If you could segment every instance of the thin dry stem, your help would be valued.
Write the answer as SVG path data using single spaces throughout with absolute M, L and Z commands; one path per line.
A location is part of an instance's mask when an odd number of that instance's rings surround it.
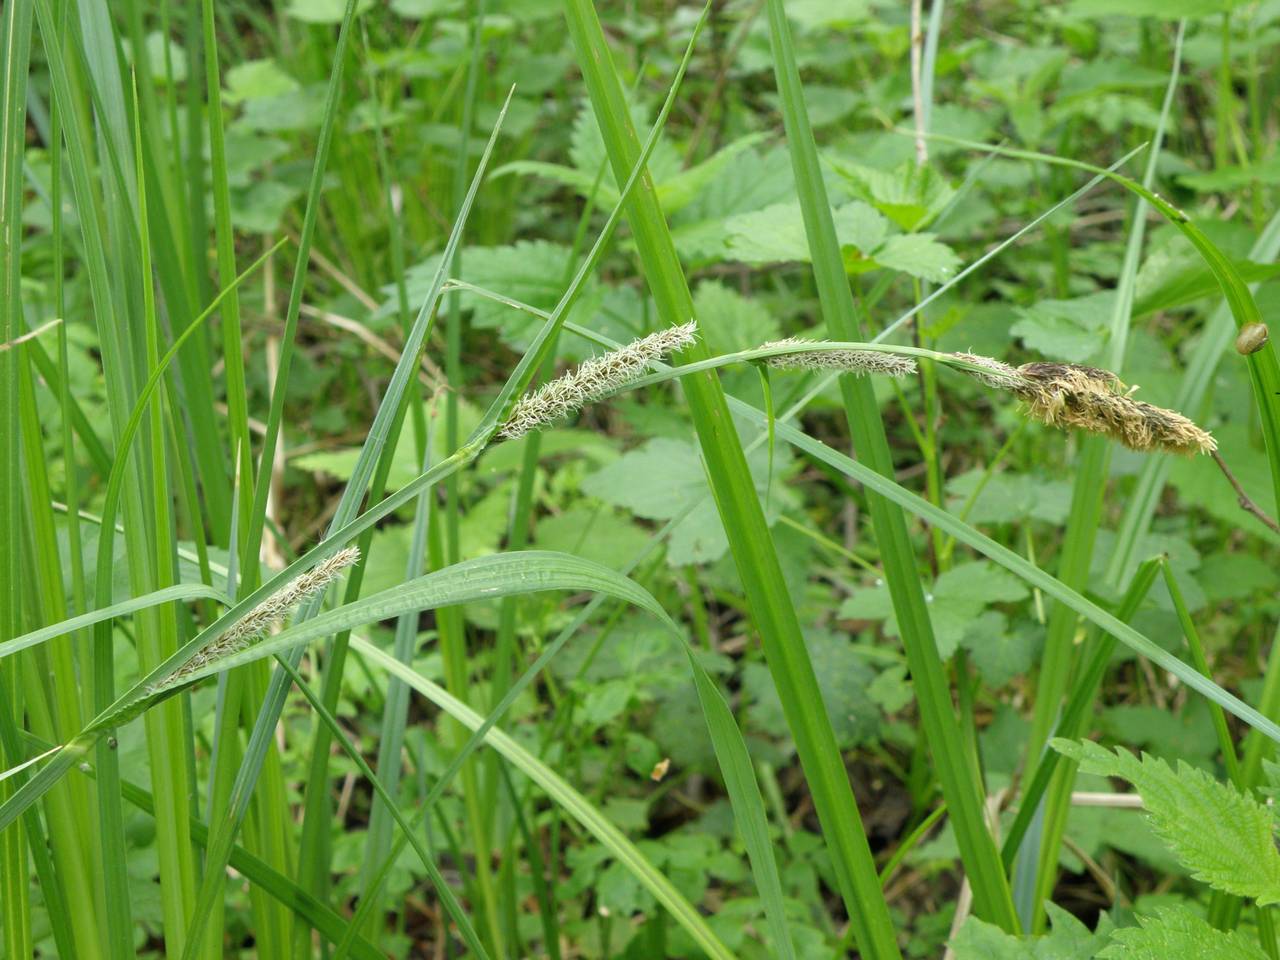
M 1252 500 L 1227 465 L 1219 452 L 1215 449 L 1211 454 L 1216 463 L 1232 487 L 1237 496 L 1239 506 L 1247 512 L 1253 515 L 1274 532 L 1280 535 L 1280 525 Z

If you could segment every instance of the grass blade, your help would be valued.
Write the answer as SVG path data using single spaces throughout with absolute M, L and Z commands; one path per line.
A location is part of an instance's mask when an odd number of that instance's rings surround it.
M 756 627 L 804 768 L 850 915 L 865 927 L 864 950 L 875 959 L 897 957 L 896 940 L 878 883 L 874 864 L 791 600 L 787 593 L 776 551 L 719 383 L 711 374 L 701 373 L 684 380 L 686 395 L 717 504 Z M 641 153 L 621 84 L 596 13 L 589 0 L 566 0 L 564 6 L 570 34 L 616 180 L 622 182 Z M 645 274 L 664 326 L 685 324 L 694 315 L 691 295 L 651 180 L 646 174 L 628 203 L 628 217 Z M 686 359 L 697 360 L 707 356 L 701 344 L 687 351 Z
M 973 890 L 975 914 L 1013 933 L 1019 926 L 1006 876 L 986 822 L 980 774 L 955 713 L 945 668 L 939 656 L 912 546 L 902 511 L 879 497 L 867 497 L 887 581 L 907 655 L 924 732 L 955 829 L 967 878 Z M 829 330 L 843 340 L 857 340 L 857 314 L 836 235 L 806 107 L 789 26 L 781 0 L 768 0 L 767 6 L 775 70 L 796 183 L 823 314 Z M 861 460 L 884 476 L 893 476 L 893 463 L 870 381 L 845 375 L 839 382 L 851 438 Z M 870 926 L 857 937 L 864 952 L 879 952 Z
M 546 792 L 633 873 L 637 878 L 686 930 L 698 946 L 715 960 L 732 960 L 734 955 L 724 946 L 707 925 L 701 914 L 683 896 L 598 809 L 557 774 L 504 733 L 494 727 L 486 736 L 486 741 Z M 479 728 L 482 717 L 438 686 L 361 638 L 352 639 L 352 647 L 369 661 L 401 679 L 422 695 L 471 729 Z

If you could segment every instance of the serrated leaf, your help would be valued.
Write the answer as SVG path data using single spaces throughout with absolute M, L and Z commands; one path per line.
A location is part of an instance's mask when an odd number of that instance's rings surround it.
M 1139 18 L 1178 19 L 1185 17 L 1190 18 L 1217 15 L 1229 10 L 1235 5 L 1236 0 L 1074 0 L 1069 9 L 1070 14 L 1082 17 L 1127 16 Z
M 1184 907 L 1158 908 L 1154 917 L 1139 917 L 1140 926 L 1120 929 L 1113 933 L 1111 942 L 1097 955 L 1100 960 L 1169 960 L 1173 958 L 1194 958 L 1198 960 L 1266 960 L 1267 956 L 1255 942 L 1240 931 L 1225 932 L 1216 929 Z
M 810 253 L 799 203 L 786 202 L 771 205 L 763 209 L 733 217 L 724 225 L 728 236 L 728 251 L 732 257 L 747 263 L 809 262 Z M 888 221 L 869 205 L 856 200 L 833 211 L 837 232 L 842 248 L 850 247 L 867 259 L 884 241 L 888 228 Z
M 914 233 L 891 236 L 872 252 L 871 258 L 877 265 L 902 272 L 931 282 L 940 283 L 952 278 L 958 270 L 960 259 L 950 247 L 936 240 L 932 234 Z
M 291 0 L 286 12 L 289 16 L 304 22 L 314 24 L 337 24 L 342 22 L 347 4 L 347 0 Z M 356 14 L 360 14 L 372 6 L 374 0 L 357 0 Z
M 701 336 L 713 354 L 727 353 L 748 349 L 778 338 L 780 334 L 779 320 L 757 299 L 748 298 L 718 281 L 703 281 L 697 288 L 693 299 Z
M 569 248 L 549 241 L 535 240 L 494 247 L 467 247 L 462 254 L 462 279 L 520 302 L 545 310 L 551 310 L 559 300 L 567 284 L 566 271 L 572 267 Z M 542 319 L 491 299 L 464 290 L 459 293 L 463 308 L 472 312 L 472 321 L 475 327 L 496 330 L 503 341 L 517 351 L 525 350 L 542 324 Z M 420 304 L 429 291 L 439 265 L 439 255 L 435 254 L 407 269 L 406 274 L 407 295 L 410 305 Z M 591 320 L 603 296 L 595 278 L 588 278 L 578 299 L 570 310 L 566 320 L 599 329 Z M 384 298 L 383 304 L 375 313 L 375 318 L 386 318 L 398 310 L 397 290 L 392 283 L 381 288 Z M 588 354 L 590 350 L 578 337 L 565 337 L 562 349 L 567 356 L 575 359 Z M 613 336 L 620 331 L 608 329 L 601 331 Z M 624 330 L 623 339 L 631 339 Z
M 828 155 L 826 159 L 856 196 L 872 204 L 905 231 L 916 231 L 931 222 L 951 200 L 955 192 L 942 175 L 930 166 L 919 167 L 912 159 L 891 170 L 885 170 L 855 162 L 836 155 Z
M 1029 519 L 1037 519 L 1053 524 L 1063 524 L 1069 511 L 1072 487 L 1070 481 L 1057 480 L 1041 475 L 996 473 L 989 477 L 974 500 L 966 519 L 972 524 L 1023 522 Z M 974 470 L 950 479 L 947 483 L 948 508 L 957 513 L 982 482 L 985 471 Z
M 805 633 L 806 646 L 812 659 L 823 699 L 839 745 L 843 748 L 851 748 L 875 735 L 879 728 L 879 710 L 868 689 L 875 674 L 848 636 L 821 630 L 812 630 Z M 775 685 L 767 668 L 761 664 L 750 664 L 743 674 L 744 687 L 749 699 L 748 713 L 755 728 L 776 737 L 789 738 L 789 731 Z
M 1021 938 L 1005 933 L 997 927 L 974 917 L 967 920 L 952 943 L 956 960 L 1092 960 L 1098 948 L 1104 944 L 1112 926 L 1104 914 L 1100 920 L 1098 932 L 1091 932 L 1077 919 L 1050 901 L 1046 901 L 1045 907 L 1051 921 L 1051 930 L 1047 935 L 1037 938 Z
M 667 561 L 673 567 L 714 562 L 726 552 L 728 543 L 696 449 L 691 443 L 659 436 L 636 450 L 631 451 L 584 480 L 582 491 L 646 519 L 666 520 L 691 507 L 691 511 L 681 519 L 668 538 Z M 795 493 L 777 479 L 784 475 L 789 456 L 777 450 L 774 465 L 774 485 L 770 501 L 770 520 L 796 503 Z M 762 447 L 748 455 L 748 462 L 757 490 L 763 495 L 769 477 L 768 452 Z
M 1109 320 L 1114 294 L 1107 292 L 1070 300 L 1043 300 L 1031 307 L 1018 307 L 1017 312 L 1021 318 L 1011 328 L 1011 333 L 1020 337 L 1026 346 L 1050 359 L 1069 362 L 1085 362 L 1099 353 L 1106 343 Z
M 281 68 L 277 61 L 268 58 L 240 62 L 228 69 L 225 76 L 226 88 L 223 94 L 224 101 L 231 103 L 276 96 L 298 89 L 299 83 Z
M 1223 892 L 1253 899 L 1264 905 L 1280 902 L 1280 852 L 1276 851 L 1271 817 L 1265 806 L 1196 768 L 1179 761 L 1176 771 L 1164 761 L 1144 753 L 1141 759 L 1120 747 L 1114 753 L 1090 741 L 1053 740 L 1053 748 L 1078 762 L 1082 771 L 1107 776 L 1119 776 L 1131 782 L 1142 797 L 1152 827 L 1192 876 Z
M 1011 573 L 986 561 L 976 561 L 958 565 L 940 576 L 926 596 L 926 602 L 934 628 L 939 654 L 945 658 L 950 656 L 976 622 L 990 628 L 990 621 L 980 622 L 979 617 L 990 603 L 1015 602 L 1029 595 L 1025 584 Z M 859 590 L 840 607 L 838 616 L 847 619 L 885 619 L 885 633 L 898 636 L 898 627 L 887 587 L 880 584 L 873 588 Z
M 231 217 L 233 226 L 243 231 L 267 234 L 274 233 L 278 230 L 285 214 L 294 201 L 303 192 L 300 188 L 272 180 L 255 182 L 246 189 L 234 190 L 231 195 Z
M 964 633 L 961 642 L 985 680 L 992 687 L 1002 686 L 1015 676 L 1025 674 L 1033 665 L 1038 647 L 1036 633 L 1023 629 L 1012 629 L 1004 615 L 996 611 L 985 611 L 970 624 Z
M 727 220 L 736 215 L 762 209 L 772 204 L 783 202 L 794 196 L 794 178 L 788 155 L 781 146 L 764 151 L 747 150 L 732 157 L 721 175 L 707 183 L 685 208 L 673 217 L 673 237 L 682 256 L 696 260 L 720 261 L 727 256 Z

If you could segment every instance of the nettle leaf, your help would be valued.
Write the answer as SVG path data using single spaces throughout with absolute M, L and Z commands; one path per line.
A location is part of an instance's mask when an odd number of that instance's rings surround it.
M 267 234 L 274 233 L 278 231 L 285 214 L 292 204 L 303 192 L 299 187 L 273 180 L 265 180 L 254 183 L 247 188 L 233 190 L 231 194 L 231 217 L 233 226 L 243 231 Z
M 291 0 L 286 12 L 290 16 L 303 22 L 315 24 L 337 24 L 342 22 L 347 4 L 346 0 Z M 356 10 L 357 15 L 372 7 L 373 0 L 358 0 Z
M 615 568 L 621 568 L 645 547 L 650 536 L 630 522 L 606 507 L 592 508 L 581 502 L 558 514 L 540 519 L 537 525 L 534 541 L 539 549 L 573 554 Z
M 726 220 L 736 215 L 762 209 L 772 204 L 782 202 L 795 196 L 794 177 L 789 156 L 783 147 L 774 147 L 764 151 L 748 149 L 732 156 L 719 176 L 710 180 L 685 208 L 673 214 L 672 235 L 681 256 L 696 261 L 717 262 L 728 257 Z
M 569 262 L 571 251 L 567 246 L 543 240 L 535 240 L 494 247 L 467 247 L 462 254 L 462 279 L 481 287 L 544 310 L 552 310 L 567 287 L 566 272 L 576 265 Z M 463 309 L 471 311 L 473 325 L 478 328 L 495 329 L 504 343 L 519 351 L 526 349 L 543 323 L 542 319 L 483 296 L 463 290 L 459 293 Z M 439 253 L 406 269 L 407 300 L 414 309 L 426 298 L 439 264 Z M 602 326 L 591 322 L 605 293 L 596 278 L 588 278 L 578 299 L 568 313 L 566 320 L 598 329 Z M 394 283 L 380 288 L 385 300 L 372 317 L 375 322 L 385 321 L 398 311 L 398 298 Z M 579 359 L 590 354 L 592 348 L 579 337 L 561 338 L 561 350 L 570 359 Z M 634 335 L 627 331 L 604 329 L 605 334 L 621 333 L 622 340 L 632 339 Z
M 242 114 L 236 121 L 234 127 L 243 130 L 265 132 L 291 132 L 317 128 L 323 119 L 325 98 L 323 85 L 312 85 L 271 96 L 251 98 L 245 101 Z
M 694 296 L 694 303 L 702 338 L 714 355 L 750 349 L 781 336 L 779 320 L 757 299 L 749 299 L 719 281 L 703 281 L 698 286 Z
M 1034 663 L 1040 640 L 1037 631 L 1026 629 L 1026 624 L 1012 626 L 1003 614 L 989 609 L 976 618 L 964 632 L 961 643 L 969 652 L 973 662 L 989 685 L 993 687 L 1001 687 L 1015 677 L 1026 673 Z
M 948 658 L 971 630 L 975 631 L 974 645 L 981 644 L 984 635 L 996 628 L 1003 628 L 1003 618 L 998 622 L 980 617 L 988 606 L 998 602 L 1014 602 L 1024 599 L 1029 595 L 1025 584 L 1010 572 L 983 560 L 958 565 L 940 576 L 926 597 L 940 657 Z M 886 634 L 898 636 L 898 628 L 887 585 L 879 584 L 873 588 L 859 590 L 841 605 L 838 615 L 844 619 L 884 620 Z
M 1070 508 L 1072 485 L 1070 481 L 1052 479 L 1043 475 L 996 473 L 991 475 L 978 491 L 986 471 L 976 469 L 947 480 L 948 509 L 957 513 L 978 489 L 966 518 L 971 524 L 1000 523 L 1019 523 L 1034 519 L 1057 525 L 1064 523 Z
M 892 269 L 932 281 L 939 281 L 953 274 L 960 261 L 954 252 L 928 234 L 889 234 L 889 223 L 886 217 L 864 201 L 853 201 L 834 210 L 833 215 L 846 270 L 853 274 L 880 268 Z M 726 223 L 728 253 L 733 258 L 749 264 L 763 264 L 783 262 L 809 262 L 810 256 L 802 215 L 798 203 L 786 202 L 730 218 Z
M 425 19 L 455 12 L 461 9 L 463 5 L 461 0 L 392 0 L 390 5 L 393 12 L 400 16 L 410 19 Z
M 867 0 L 791 0 L 785 6 L 787 16 L 800 30 L 805 32 L 845 28 L 868 19 L 871 13 Z
M 1043 300 L 1031 307 L 1019 307 L 1015 309 L 1021 318 L 1011 328 L 1011 332 L 1021 338 L 1026 346 L 1054 360 L 1082 363 L 1097 355 L 1105 345 L 1115 293 L 1108 291 L 1070 300 Z
M 563 184 L 585 198 L 595 193 L 597 204 L 608 207 L 617 203 L 618 187 L 605 154 L 593 113 L 584 106 L 575 121 L 570 148 L 571 166 L 539 161 L 515 161 L 497 168 L 492 175 L 528 174 L 542 177 Z M 683 170 L 680 155 L 669 142 L 662 140 L 657 144 L 648 165 L 661 204 L 668 214 L 679 211 L 690 204 L 712 183 L 721 178 L 737 156 L 742 155 L 767 137 L 762 132 L 738 138 L 696 165 Z M 648 128 L 644 108 L 632 106 L 633 118 L 638 129 Z
M 912 159 L 889 171 L 861 164 L 838 156 L 828 155 L 825 159 L 840 176 L 854 195 L 870 203 L 905 231 L 914 231 L 930 223 L 951 200 L 955 192 L 943 176 L 930 166 L 920 167 Z
M 1261 804 L 1199 769 L 1179 761 L 1176 771 L 1164 761 L 1143 753 L 1141 759 L 1121 747 L 1113 753 L 1093 742 L 1054 739 L 1052 747 L 1080 764 L 1082 772 L 1119 777 L 1132 783 L 1141 796 L 1152 827 L 1192 876 L 1223 892 L 1252 899 L 1263 905 L 1280 902 L 1280 855 L 1275 846 L 1271 814 Z M 1195 953 L 1175 953 L 1162 955 L 1200 956 Z
M 1178 184 L 1198 192 L 1236 191 L 1246 187 L 1255 182 L 1266 184 L 1280 183 L 1280 157 L 1274 157 L 1261 163 L 1247 166 L 1233 165 L 1224 166 L 1210 172 L 1181 174 L 1177 178 Z
M 276 60 L 268 58 L 241 62 L 229 68 L 225 76 L 226 88 L 223 95 L 224 100 L 229 103 L 238 103 L 248 100 L 278 96 L 299 89 L 299 83 L 281 68 Z
M 874 737 L 879 730 L 880 709 L 869 689 L 876 674 L 849 636 L 826 630 L 805 630 L 805 641 L 838 745 L 843 749 L 852 748 Z M 752 662 L 744 669 L 743 682 L 748 698 L 748 714 L 754 727 L 774 737 L 789 739 L 789 730 L 772 676 L 764 664 Z
M 691 505 L 693 510 L 677 524 L 668 539 L 667 560 L 671 566 L 712 563 L 725 554 L 728 542 L 710 491 L 697 449 L 689 442 L 658 436 L 583 480 L 583 491 L 608 503 L 626 509 L 636 516 L 657 521 L 670 519 Z M 783 511 L 794 508 L 797 500 L 794 490 L 782 482 L 791 456 L 780 448 L 774 452 L 774 481 L 770 499 L 770 523 Z M 768 452 L 762 445 L 747 457 L 758 492 L 764 494 L 769 475 Z
M 951 278 L 958 270 L 960 259 L 951 248 L 935 239 L 934 235 L 925 232 L 891 236 L 873 252 L 872 258 L 876 265 L 901 272 L 930 282 L 941 283 Z
M 1279 538 L 1251 514 L 1241 509 L 1214 462 L 1208 457 L 1186 458 L 1171 458 L 1169 481 L 1184 501 L 1202 508 L 1209 514 L 1236 529 L 1279 543 Z M 1255 503 L 1265 504 L 1273 497 L 1267 457 L 1247 424 L 1229 421 L 1216 427 L 1213 432 L 1223 459 L 1231 465 L 1231 471 Z
M 1228 12 L 1238 0 L 1074 0 L 1069 9 L 1069 15 L 1088 17 L 1128 16 L 1142 18 L 1151 17 L 1168 20 L 1208 16 Z
M 1047 935 L 1037 938 L 1012 936 L 994 925 L 973 917 L 967 920 L 951 944 L 956 960 L 1091 960 L 1105 943 L 1112 928 L 1111 920 L 1103 913 L 1096 931 L 1092 932 L 1079 920 L 1052 902 L 1046 900 L 1045 907 L 1051 921 L 1051 930 Z
M 1183 906 L 1158 908 L 1154 917 L 1139 917 L 1140 926 L 1121 929 L 1114 932 L 1111 943 L 1097 954 L 1099 960 L 1167 960 L 1171 958 L 1195 958 L 1199 960 L 1266 960 L 1267 956 L 1253 940 L 1239 931 L 1224 932 L 1216 929 Z

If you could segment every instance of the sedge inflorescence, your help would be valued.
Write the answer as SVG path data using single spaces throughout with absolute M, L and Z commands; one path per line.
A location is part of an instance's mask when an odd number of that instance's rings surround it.
M 769 365 L 781 369 L 825 369 L 840 370 L 857 374 L 872 374 L 902 377 L 914 374 L 917 368 L 914 360 L 909 357 L 881 351 L 846 349 L 800 351 L 768 357 L 766 361 Z M 812 346 L 817 342 L 788 338 L 763 344 L 761 349 L 787 346 Z
M 503 439 L 514 439 L 567 417 L 586 406 L 609 396 L 644 374 L 651 362 L 691 345 L 696 339 L 696 325 L 689 323 L 665 329 L 636 340 L 621 348 L 588 360 L 575 369 L 556 379 L 546 383 L 517 402 L 497 435 Z
M 1107 436 L 1139 451 L 1162 450 L 1184 454 L 1211 453 L 1218 447 L 1212 436 L 1181 413 L 1134 399 L 1132 392 L 1113 372 L 1078 364 L 1046 362 L 1033 362 L 1014 367 L 991 358 L 962 353 L 953 355 L 966 364 L 983 368 L 960 367 L 963 371 L 988 386 L 1010 392 L 1023 401 L 1027 414 L 1040 422 L 1065 429 L 1078 429 Z
M 292 580 L 279 590 L 265 599 L 219 636 L 204 646 L 166 678 L 154 685 L 150 692 L 154 692 L 180 684 L 199 670 L 232 654 L 244 650 L 263 637 L 274 626 L 282 622 L 285 616 L 305 600 L 322 592 L 339 577 L 343 570 L 357 562 L 360 556 L 359 548 L 352 546 L 335 553 L 307 572 Z

